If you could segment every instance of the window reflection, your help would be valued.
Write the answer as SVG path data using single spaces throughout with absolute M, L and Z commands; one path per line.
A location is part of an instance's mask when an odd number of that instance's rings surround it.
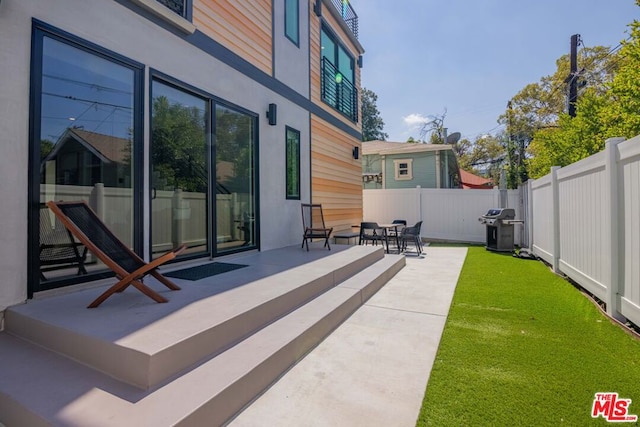
M 126 244 L 133 247 L 133 218 L 132 189 L 133 185 L 134 95 L 135 71 L 108 60 L 103 57 L 45 36 L 43 42 L 40 105 L 40 199 L 41 205 L 50 200 L 86 200 L 113 232 Z M 89 253 L 81 270 L 69 256 L 56 259 L 56 250 L 43 251 L 43 242 L 50 246 L 72 244 L 61 226 L 45 208 L 40 215 L 40 248 L 41 280 L 73 274 L 84 269 L 97 270 L 103 268 Z
M 151 153 L 152 175 L 152 250 L 154 257 L 159 256 L 172 248 L 186 243 L 188 247 L 187 253 L 207 252 L 209 246 L 207 237 L 208 187 L 209 177 L 208 152 L 209 106 L 208 100 L 155 80 L 152 87 L 152 132 Z
M 216 111 L 216 221 L 217 246 L 218 253 L 241 247 L 251 247 L 256 245 L 255 179 L 254 126 L 255 119 L 249 115 L 221 106 L 217 106 Z

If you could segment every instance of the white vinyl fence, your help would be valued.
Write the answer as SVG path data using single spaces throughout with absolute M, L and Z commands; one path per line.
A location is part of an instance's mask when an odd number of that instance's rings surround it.
M 465 242 L 486 242 L 486 226 L 479 222 L 478 218 L 486 213 L 489 209 L 501 207 L 501 190 L 425 189 L 418 187 L 414 189 L 379 189 L 363 190 L 363 211 L 364 221 L 372 221 L 380 223 L 390 223 L 395 219 L 405 219 L 410 226 L 422 220 L 421 236 L 428 240 L 441 240 Z M 524 219 L 520 190 L 505 190 L 507 194 L 506 206 L 516 210 L 516 219 Z M 514 243 L 521 245 L 521 225 L 515 225 Z
M 516 225 L 515 244 L 531 249 L 535 254 L 553 266 L 554 271 L 565 275 L 606 303 L 608 314 L 621 320 L 627 319 L 640 326 L 640 135 L 628 141 L 618 138 L 608 140 L 604 151 L 563 168 L 554 167 L 549 175 L 530 181 L 521 189 L 507 191 L 506 206 L 501 203 L 500 190 L 411 189 L 399 190 L 363 190 L 364 220 L 388 223 L 395 219 L 405 219 L 410 224 L 423 220 L 422 237 L 427 239 L 469 242 L 486 242 L 486 228 L 476 220 L 491 208 L 510 207 L 516 209 L 516 219 L 525 220 L 522 226 Z
M 528 183 L 531 219 L 528 223 L 534 253 L 551 264 L 556 272 L 564 274 L 606 303 L 608 314 L 620 319 L 626 318 L 640 325 L 640 136 L 627 141 L 617 138 L 608 140 L 604 151 L 563 168 L 553 168 L 549 175 Z

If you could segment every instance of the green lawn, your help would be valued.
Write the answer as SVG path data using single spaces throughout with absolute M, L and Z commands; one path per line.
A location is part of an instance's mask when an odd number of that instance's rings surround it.
M 418 420 L 417 426 L 565 426 L 610 425 L 603 418 L 591 419 L 591 412 L 595 392 L 617 392 L 620 398 L 631 399 L 629 414 L 640 415 L 640 340 L 609 321 L 590 300 L 568 282 L 556 276 L 543 263 L 490 252 L 478 247 L 470 247 L 457 287 Z M 615 423 L 621 425 L 638 425 L 638 423 Z

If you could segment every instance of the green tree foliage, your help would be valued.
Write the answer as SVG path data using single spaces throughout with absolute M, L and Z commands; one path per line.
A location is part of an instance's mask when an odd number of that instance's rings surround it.
M 154 176 L 162 178 L 164 186 L 154 182 L 156 188 L 169 189 L 181 189 L 186 191 L 201 192 L 206 192 L 208 179 L 207 172 L 205 112 L 197 108 L 189 108 L 177 103 L 171 104 L 167 97 L 161 96 L 153 99 L 152 142 L 152 148 L 151 152 L 154 171 Z
M 377 95 L 372 91 L 362 87 L 361 97 L 362 113 L 362 140 L 365 141 L 379 140 L 384 141 L 388 139 L 388 134 L 384 132 L 384 122 L 377 107 Z
M 515 188 L 531 176 L 535 176 L 545 169 L 545 165 L 554 158 L 554 154 L 545 152 L 544 144 L 557 133 L 558 127 L 568 122 L 565 117 L 567 78 L 570 73 L 570 57 L 567 53 L 556 61 L 556 70 L 554 74 L 542 78 L 539 82 L 527 85 L 511 99 L 504 114 L 499 118 L 499 122 L 506 125 L 507 135 L 505 141 L 508 188 Z M 594 47 L 583 47 L 578 54 L 578 65 L 582 68 L 578 75 L 570 77 L 579 79 L 580 94 L 578 106 L 581 102 L 593 102 L 593 97 L 605 97 L 618 67 L 617 56 L 612 54 L 610 48 L 599 46 Z M 549 147 L 554 150 L 563 145 L 562 141 L 555 141 Z M 556 155 L 562 158 L 574 158 L 563 152 Z M 589 108 L 583 107 L 585 114 Z
M 600 63 L 595 72 L 582 74 L 588 76 L 595 76 L 597 83 L 583 89 L 578 97 L 576 117 L 572 118 L 565 114 L 559 114 L 556 127 L 537 130 L 528 148 L 531 157 L 529 170 L 531 177 L 538 177 L 548 174 L 551 166 L 564 166 L 601 151 L 604 147 L 607 138 L 619 136 L 629 138 L 640 134 L 640 52 L 640 22 L 634 21 L 630 26 L 630 38 L 622 43 L 622 47 L 616 55 L 612 49 L 606 51 L 607 55 Z

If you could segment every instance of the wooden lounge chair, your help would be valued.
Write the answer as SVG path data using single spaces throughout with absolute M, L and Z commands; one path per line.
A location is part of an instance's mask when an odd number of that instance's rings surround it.
M 326 227 L 325 224 L 321 204 L 301 204 L 302 212 L 302 216 L 304 233 L 302 247 L 306 246 L 307 251 L 309 251 L 308 241 L 313 241 L 313 239 L 325 239 L 324 247 L 326 247 L 330 250 L 329 238 L 333 228 Z
M 90 251 L 108 267 L 114 272 L 119 281 L 108 289 L 91 303 L 87 308 L 95 308 L 114 293 L 124 291 L 130 284 L 157 302 L 168 302 L 165 298 L 142 283 L 143 277 L 150 274 L 171 290 L 179 290 L 180 288 L 156 270 L 159 266 L 172 259 L 187 248 L 185 244 L 148 263 L 144 261 L 115 236 L 84 201 L 64 202 L 50 201 L 46 204 L 67 229 Z

